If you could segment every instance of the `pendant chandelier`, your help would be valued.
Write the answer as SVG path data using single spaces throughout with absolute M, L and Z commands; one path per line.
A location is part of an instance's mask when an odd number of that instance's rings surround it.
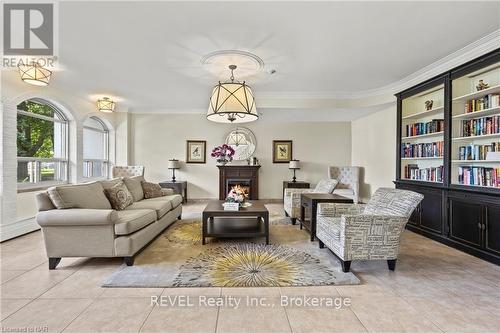
M 220 123 L 241 123 L 250 122 L 258 119 L 258 115 L 253 94 L 251 89 L 245 82 L 241 83 L 234 80 L 234 70 L 238 67 L 235 65 L 230 65 L 231 74 L 230 81 L 222 83 L 220 81 L 214 88 L 210 100 L 207 116 L 208 120 Z

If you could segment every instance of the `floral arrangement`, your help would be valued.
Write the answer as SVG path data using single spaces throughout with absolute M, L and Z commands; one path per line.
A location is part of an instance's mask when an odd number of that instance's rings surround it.
M 235 153 L 235 150 L 230 146 L 226 144 L 222 144 L 224 145 L 217 146 L 212 150 L 211 155 L 212 157 L 217 158 L 217 162 L 223 164 L 227 163 L 232 161 Z
M 248 196 L 242 188 L 238 186 L 234 186 L 227 195 L 226 202 L 230 202 L 239 203 L 241 204 L 244 203 Z

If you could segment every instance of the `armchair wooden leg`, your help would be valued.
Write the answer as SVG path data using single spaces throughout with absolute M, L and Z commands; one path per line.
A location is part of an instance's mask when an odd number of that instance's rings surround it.
M 133 266 L 134 262 L 134 256 L 127 256 L 129 257 L 124 257 L 124 261 L 127 266 Z
M 289 215 L 285 210 L 285 217 L 289 217 Z
M 342 268 L 342 271 L 346 273 L 350 271 L 350 269 L 351 261 L 344 261 L 340 259 L 341 264 Z
M 181 220 L 181 215 L 180 215 L 176 218 L 179 220 Z
M 49 258 L 48 265 L 49 263 L 49 270 L 54 270 L 60 262 L 61 260 L 61 258 Z
M 396 260 L 398 259 L 394 259 L 390 260 L 387 260 L 387 262 L 389 270 L 394 271 L 396 266 Z
M 321 249 L 325 247 L 324 243 L 320 240 L 319 241 L 319 248 Z
M 291 222 L 293 226 L 294 225 L 296 224 L 296 218 L 291 218 Z

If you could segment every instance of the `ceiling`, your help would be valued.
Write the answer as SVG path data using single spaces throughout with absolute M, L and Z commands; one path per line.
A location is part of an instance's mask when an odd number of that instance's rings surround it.
M 106 94 L 119 99 L 122 109 L 134 112 L 203 112 L 207 107 L 212 86 L 221 78 L 203 68 L 200 61 L 204 55 L 219 50 L 232 49 L 251 52 L 263 59 L 265 66 L 263 72 L 244 78 L 252 87 L 259 104 L 259 96 L 357 93 L 385 87 L 454 52 L 500 28 L 500 2 L 229 2 L 71 2 L 59 3 L 59 62 L 62 68 L 54 75 L 52 85 L 86 98 Z M 272 69 L 276 70 L 276 74 L 268 74 Z

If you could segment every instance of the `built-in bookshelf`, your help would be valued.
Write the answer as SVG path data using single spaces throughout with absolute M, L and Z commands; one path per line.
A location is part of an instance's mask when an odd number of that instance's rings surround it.
M 444 84 L 440 84 L 424 91 L 403 99 L 401 106 L 401 152 L 400 156 L 401 166 L 401 179 L 425 182 L 442 183 L 444 172 L 443 166 L 444 146 Z
M 423 199 L 410 217 L 406 228 L 443 243 L 500 265 L 500 147 L 500 48 L 396 94 L 397 100 L 397 151 L 395 184 L 397 188 L 416 192 L 423 195 Z M 432 100 L 432 106 L 424 102 Z
M 450 180 L 451 184 L 483 188 L 500 188 L 500 61 L 476 71 L 454 78 L 451 82 L 451 163 Z

